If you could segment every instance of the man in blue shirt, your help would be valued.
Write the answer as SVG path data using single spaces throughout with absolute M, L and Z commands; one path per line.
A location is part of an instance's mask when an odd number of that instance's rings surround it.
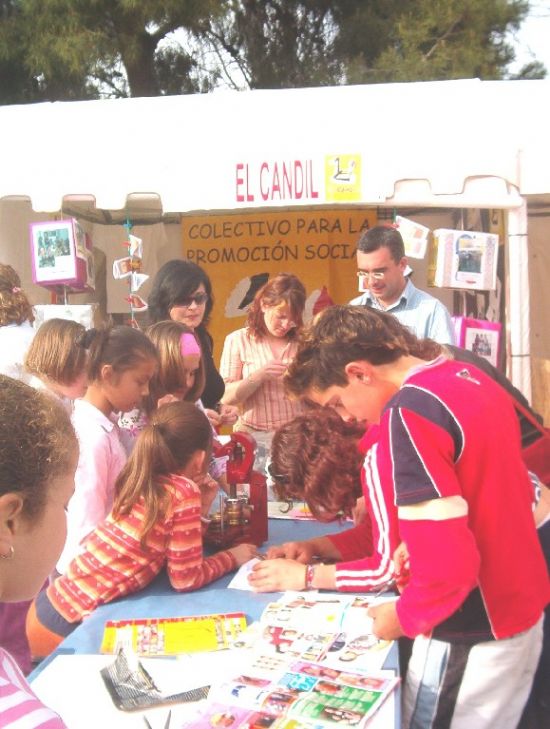
M 407 264 L 402 236 L 394 226 L 380 225 L 367 230 L 360 238 L 357 245 L 357 259 L 359 287 L 364 293 L 350 301 L 351 305 L 365 305 L 389 312 L 394 315 L 419 338 L 430 338 L 442 344 L 454 344 L 454 329 L 448 310 L 438 299 L 415 287 L 407 276 L 410 270 Z

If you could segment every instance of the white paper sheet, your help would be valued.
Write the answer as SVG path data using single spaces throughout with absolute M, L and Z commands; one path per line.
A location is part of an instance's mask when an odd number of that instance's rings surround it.
M 172 711 L 171 727 L 176 728 L 193 714 L 200 702 L 160 706 L 142 711 L 128 712 L 120 711 L 114 706 L 100 675 L 100 670 L 114 660 L 113 655 L 60 655 L 55 658 L 32 683 L 32 689 L 41 700 L 60 715 L 69 729 L 96 729 L 100 727 L 107 729 L 142 729 L 145 725 L 142 717 L 146 715 L 153 729 L 163 729 L 169 709 Z M 169 692 L 185 690 L 211 684 L 235 669 L 239 659 L 239 651 L 218 651 L 214 653 L 204 653 L 180 656 L 176 659 L 142 659 L 142 663 L 160 688 Z
M 227 587 L 229 588 L 242 590 L 253 591 L 252 587 L 248 580 L 248 577 L 252 570 L 255 564 L 256 564 L 261 560 L 255 558 L 243 564 L 237 571 Z

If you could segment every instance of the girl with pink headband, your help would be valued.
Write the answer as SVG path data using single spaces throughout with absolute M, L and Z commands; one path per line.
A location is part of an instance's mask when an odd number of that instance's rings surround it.
M 149 421 L 151 415 L 161 405 L 178 400 L 184 400 L 199 404 L 205 381 L 200 345 L 192 330 L 187 325 L 169 320 L 156 323 L 147 329 L 146 334 L 157 350 L 159 358 L 159 366 L 149 385 L 149 394 L 144 400 L 141 408 L 121 415 L 119 423 L 124 432 L 124 443 L 128 454 L 132 450 L 137 436 Z
M 132 450 L 136 437 L 149 421 L 152 414 L 161 406 L 174 401 L 191 401 L 204 412 L 201 396 L 205 385 L 205 373 L 199 340 L 193 330 L 183 323 L 170 320 L 165 320 L 152 325 L 146 330 L 146 334 L 156 348 L 159 356 L 159 366 L 149 385 L 149 394 L 144 400 L 142 410 L 124 414 L 119 422 L 125 433 L 124 442 L 128 452 Z M 211 479 L 225 485 L 225 459 L 212 458 L 203 487 L 210 487 L 213 491 L 217 491 L 218 483 L 213 483 Z M 213 432 L 214 439 L 217 433 Z

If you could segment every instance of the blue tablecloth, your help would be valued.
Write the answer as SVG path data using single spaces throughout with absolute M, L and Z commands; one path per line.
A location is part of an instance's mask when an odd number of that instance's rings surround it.
M 57 654 L 80 653 L 95 654 L 99 653 L 105 622 L 109 620 L 125 620 L 134 618 L 183 616 L 241 611 L 245 613 L 249 622 L 259 619 L 264 607 L 282 593 L 256 593 L 226 588 L 234 574 L 229 574 L 204 587 L 189 593 L 177 593 L 170 586 L 167 575 L 163 572 L 149 585 L 141 591 L 99 607 L 74 630 L 51 656 L 40 664 L 28 678 L 32 681 Z M 349 524 L 324 524 L 308 521 L 269 519 L 269 540 L 261 549 L 287 541 L 310 538 L 349 528 Z M 397 650 L 392 650 L 386 663 L 387 667 L 397 669 L 398 665 Z

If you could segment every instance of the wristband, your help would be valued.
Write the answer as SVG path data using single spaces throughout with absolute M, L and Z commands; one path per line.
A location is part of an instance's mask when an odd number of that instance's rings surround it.
M 315 572 L 315 565 L 311 564 L 307 564 L 305 572 L 305 589 L 306 591 L 314 589 L 313 587 L 313 583 Z

